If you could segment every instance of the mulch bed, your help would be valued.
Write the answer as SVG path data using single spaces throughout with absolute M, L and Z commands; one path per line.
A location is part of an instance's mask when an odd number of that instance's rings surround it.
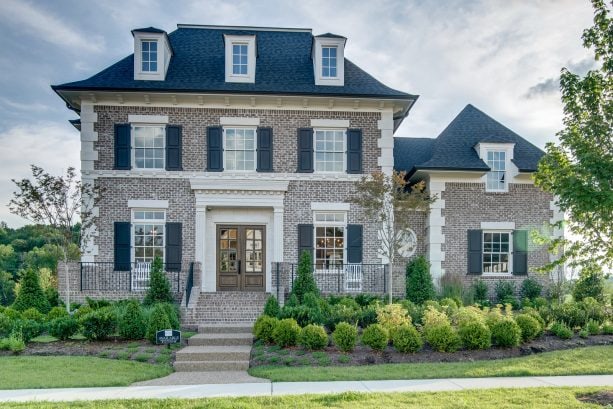
M 613 391 L 600 391 L 598 392 L 592 393 L 584 395 L 577 397 L 578 400 L 585 403 L 591 403 L 596 404 L 607 407 L 613 407 Z
M 345 366 L 396 363 L 447 362 L 455 362 L 500 359 L 523 356 L 538 353 L 589 346 L 606 345 L 613 345 L 613 335 L 598 335 L 583 339 L 575 335 L 571 340 L 563 340 L 553 335 L 544 335 L 543 337 L 515 348 L 498 348 L 494 347 L 486 350 L 460 350 L 454 353 L 435 352 L 426 345 L 422 351 L 414 354 L 397 352 L 391 346 L 381 353 L 374 352 L 368 346 L 357 345 L 355 351 L 349 354 L 343 354 L 335 347 L 331 346 L 318 353 L 306 352 L 298 347 L 282 349 L 268 346 L 257 346 L 252 349 L 250 366 L 271 365 L 295 366 L 300 365 L 326 365 Z

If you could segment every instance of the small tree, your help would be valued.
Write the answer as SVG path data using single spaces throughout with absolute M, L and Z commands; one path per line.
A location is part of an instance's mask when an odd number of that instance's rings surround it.
M 82 182 L 78 179 L 76 171 L 73 167 L 69 167 L 64 176 L 53 176 L 37 166 L 31 165 L 33 180 L 28 179 L 12 180 L 18 188 L 9 204 L 9 210 L 13 213 L 36 224 L 49 225 L 56 229 L 59 233 L 57 237 L 58 245 L 61 252 L 61 259 L 64 263 L 66 280 L 66 309 L 70 311 L 70 288 L 68 276 L 69 272 L 67 263 L 70 259 L 71 245 L 75 241 L 80 243 L 82 248 L 88 242 L 93 231 L 93 223 L 91 212 L 102 192 L 100 188 Z M 75 228 L 80 218 L 82 228 L 77 232 Z
M 118 326 L 118 332 L 122 338 L 134 340 L 143 339 L 147 329 L 147 323 L 142 309 L 138 301 L 132 299 L 128 304 L 124 313 L 119 319 Z
M 605 278 L 600 267 L 593 263 L 584 266 L 579 274 L 579 278 L 575 284 L 572 292 L 575 300 L 580 301 L 587 297 L 591 297 L 602 302 L 604 297 Z
M 173 303 L 174 301 L 170 288 L 170 283 L 165 273 L 164 274 L 162 259 L 158 256 L 156 256 L 152 264 L 150 272 L 150 283 L 144 301 L 143 301 L 145 305 L 152 305 L 158 303 Z
M 408 300 L 418 304 L 423 304 L 425 301 L 434 299 L 436 294 L 431 275 L 429 271 L 429 264 L 424 256 L 419 256 L 414 258 L 407 264 L 406 271 L 406 296 Z
M 34 308 L 45 315 L 50 309 L 50 305 L 46 295 L 40 285 L 39 278 L 35 271 L 30 269 L 24 271 L 20 283 L 20 290 L 14 303 L 13 308 L 20 311 L 24 311 L 30 308 Z
M 405 233 L 411 224 L 411 213 L 418 211 L 428 211 L 432 203 L 437 199 L 436 195 L 432 195 L 426 191 L 426 183 L 422 181 L 410 185 L 405 172 L 393 171 L 391 175 L 387 175 L 380 171 L 375 171 L 371 175 L 363 177 L 356 183 L 356 195 L 349 201 L 364 209 L 367 218 L 377 224 L 380 243 L 379 253 L 389 262 L 389 302 L 392 303 L 392 283 L 394 262 L 400 248 L 405 243 Z
M 302 303 L 304 299 L 304 295 L 308 293 L 320 294 L 313 276 L 313 267 L 311 253 L 307 251 L 303 251 L 300 257 L 297 273 L 297 275 L 292 288 L 292 295 L 296 296 L 299 303 Z

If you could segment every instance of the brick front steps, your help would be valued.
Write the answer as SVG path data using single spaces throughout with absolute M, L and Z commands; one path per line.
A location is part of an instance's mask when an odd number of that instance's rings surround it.
M 248 369 L 251 347 L 253 340 L 251 324 L 214 324 L 198 326 L 198 334 L 188 339 L 188 346 L 176 352 L 174 367 L 177 372 L 224 371 L 243 371 Z
M 181 311 L 181 315 L 182 327 L 189 328 L 195 328 L 200 325 L 221 324 L 244 324 L 251 325 L 263 311 L 266 300 L 270 294 L 263 292 L 224 292 L 208 293 L 202 292 L 197 295 L 197 300 L 194 304 L 191 299 L 189 307 L 182 306 Z

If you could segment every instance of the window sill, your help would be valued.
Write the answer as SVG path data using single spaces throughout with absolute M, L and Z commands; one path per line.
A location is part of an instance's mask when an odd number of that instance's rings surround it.
M 485 278 L 510 278 L 514 277 L 512 273 L 482 273 L 481 276 Z

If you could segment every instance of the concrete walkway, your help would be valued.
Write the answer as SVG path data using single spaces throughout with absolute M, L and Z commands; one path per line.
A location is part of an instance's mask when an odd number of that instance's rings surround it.
M 258 396 L 272 396 L 306 394 L 340 393 L 349 391 L 358 392 L 413 392 L 436 391 L 457 391 L 467 389 L 513 388 L 550 387 L 573 387 L 596 386 L 613 387 L 613 375 L 589 376 L 525 377 L 474 378 L 418 380 L 364 381 L 300 382 L 221 384 L 188 385 L 178 386 L 140 386 L 105 388 L 87 388 L 28 390 L 0 390 L 0 402 L 49 401 L 131 399 L 195 398 Z

